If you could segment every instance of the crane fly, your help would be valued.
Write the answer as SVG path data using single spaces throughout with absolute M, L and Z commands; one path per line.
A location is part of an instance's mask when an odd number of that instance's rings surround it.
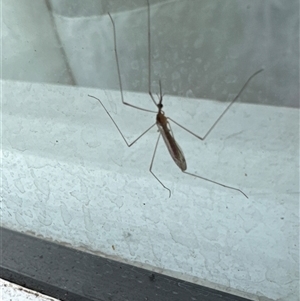
M 158 129 L 159 133 L 155 146 L 149 170 L 156 179 L 165 189 L 169 191 L 169 198 L 171 195 L 171 190 L 162 183 L 152 170 L 156 152 L 160 138 L 161 136 L 173 160 L 183 173 L 206 181 L 229 189 L 237 191 L 244 195 L 247 199 L 249 197 L 240 189 L 230 186 L 224 184 L 186 171 L 187 169 L 187 163 L 183 152 L 179 145 L 176 141 L 170 124 L 170 121 L 197 138 L 204 141 L 227 111 L 239 97 L 250 81 L 255 76 L 264 70 L 260 69 L 250 76 L 236 96 L 229 104 L 203 137 L 199 136 L 169 117 L 166 116 L 163 110 L 163 98 L 161 82 L 159 79 L 159 86 L 158 103 L 155 99 L 151 90 L 151 43 L 150 20 L 150 7 L 149 0 L 145 0 L 147 4 L 148 30 L 148 93 L 158 111 L 154 111 L 139 107 L 124 101 L 122 84 L 118 54 L 117 49 L 117 39 L 115 23 L 109 11 L 108 14 L 112 24 L 114 43 L 114 49 L 117 68 L 121 99 L 123 104 L 130 107 L 147 112 L 156 113 L 156 122 L 153 124 L 141 134 L 131 143 L 128 142 L 117 124 L 103 104 L 97 97 L 90 95 L 87 96 L 97 99 L 114 124 L 114 125 L 129 148 L 156 125 Z

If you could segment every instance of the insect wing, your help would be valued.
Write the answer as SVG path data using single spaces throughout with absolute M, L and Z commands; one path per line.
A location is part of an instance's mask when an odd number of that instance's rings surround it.
M 162 124 L 157 124 L 159 130 L 161 134 L 169 152 L 172 158 L 178 167 L 183 171 L 187 170 L 187 166 L 185 158 L 183 152 L 180 147 L 177 143 L 174 137 L 169 123 L 166 124 L 170 127 L 164 126 L 160 125 Z

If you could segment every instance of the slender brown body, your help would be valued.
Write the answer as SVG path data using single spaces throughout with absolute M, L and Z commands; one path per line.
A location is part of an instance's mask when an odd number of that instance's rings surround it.
M 180 147 L 177 143 L 173 135 L 173 133 L 171 129 L 170 124 L 161 109 L 159 109 L 159 111 L 156 117 L 156 124 L 163 138 L 169 152 L 172 158 L 176 164 L 181 170 L 181 171 L 185 171 L 187 168 L 187 166 L 185 158 L 183 152 Z

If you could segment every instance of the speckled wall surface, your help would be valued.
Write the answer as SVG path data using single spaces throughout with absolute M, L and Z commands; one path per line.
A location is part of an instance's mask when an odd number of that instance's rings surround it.
M 31 290 L 27 289 L 24 288 L 20 286 L 1 279 L 0 280 L 0 286 L 1 294 L 0 292 L 1 300 L 4 301 L 54 301 L 58 301 L 58 299 L 55 299 L 41 294 Z

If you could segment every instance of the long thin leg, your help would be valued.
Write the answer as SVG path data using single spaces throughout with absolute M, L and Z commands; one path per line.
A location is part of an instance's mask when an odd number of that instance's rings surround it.
M 184 170 L 182 170 L 182 172 L 191 176 L 197 177 L 198 178 L 212 183 L 215 184 L 219 185 L 226 188 L 232 189 L 238 191 L 243 194 L 247 199 L 248 197 L 244 192 L 237 188 L 223 184 L 219 182 L 217 182 L 201 176 L 187 172 Z M 169 127 L 169 129 L 173 138 L 174 138 L 174 136 L 171 125 L 172 124 L 168 123 Z
M 130 147 L 136 142 L 145 134 L 152 128 L 154 127 L 156 123 L 155 123 L 152 125 L 145 131 L 133 141 L 134 142 L 128 143 L 128 142 L 118 126 L 110 114 L 100 100 L 100 99 L 97 98 L 91 95 L 88 95 L 88 96 L 93 98 L 99 101 L 99 102 L 106 112 L 114 124 L 120 134 L 127 145 L 129 147 Z
M 178 123 L 174 120 L 168 117 L 167 119 L 171 120 L 173 122 L 180 127 L 196 137 L 197 138 L 201 140 L 205 140 L 205 139 L 210 133 L 221 119 L 233 104 L 239 97 L 250 81 L 253 77 L 264 70 L 265 69 L 261 69 L 252 75 L 251 75 L 242 88 L 236 96 L 226 108 L 223 112 L 214 123 L 205 135 L 202 137 L 194 133 Z
M 171 190 L 164 185 L 153 172 L 152 169 L 153 164 L 157 148 L 160 138 L 161 134 L 159 134 L 155 147 L 152 158 L 149 170 L 151 173 L 156 179 L 165 189 L 169 191 L 169 197 L 171 197 Z
M 157 107 L 157 104 L 155 100 L 151 91 L 151 31 L 150 14 L 150 7 L 149 0 L 146 0 L 147 4 L 147 8 L 148 30 L 148 92 L 152 100 Z
M 122 102 L 123 104 L 134 108 L 140 110 L 148 112 L 156 113 L 156 111 L 154 111 L 142 108 L 139 107 L 126 102 L 124 100 L 123 92 L 122 83 L 120 71 L 119 60 L 118 58 L 117 47 L 116 30 L 114 21 L 112 17 L 108 11 L 108 14 L 111 20 L 113 28 L 114 42 L 114 49 L 116 62 L 117 66 L 118 76 L 119 81 L 120 91 Z
M 229 189 L 235 190 L 241 193 L 247 198 L 249 197 L 241 190 L 237 188 L 235 188 L 231 186 L 226 185 L 212 180 L 206 178 L 198 175 L 194 174 L 184 171 L 183 172 L 183 173 L 188 174 L 188 175 L 196 177 L 201 179 L 212 183 Z

